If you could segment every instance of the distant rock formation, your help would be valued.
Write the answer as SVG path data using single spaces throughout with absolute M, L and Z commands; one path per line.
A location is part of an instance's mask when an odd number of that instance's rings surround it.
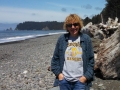
M 41 30 L 49 30 L 49 29 L 46 25 L 46 27 Z
M 63 30 L 63 22 L 52 21 L 40 22 L 28 21 L 24 21 L 26 22 L 20 23 L 17 25 L 15 30 Z

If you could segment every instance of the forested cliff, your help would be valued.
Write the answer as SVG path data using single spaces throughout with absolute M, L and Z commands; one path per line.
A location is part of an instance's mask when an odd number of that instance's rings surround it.
M 16 30 L 62 30 L 63 28 L 63 22 L 52 21 L 50 22 L 51 21 L 41 22 L 37 22 L 29 21 L 25 21 L 27 22 L 20 23 L 17 25 Z

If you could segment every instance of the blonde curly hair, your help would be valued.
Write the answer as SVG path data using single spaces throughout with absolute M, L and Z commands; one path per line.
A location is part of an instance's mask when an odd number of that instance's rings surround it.
M 80 30 L 79 28 L 80 31 L 83 26 L 83 22 L 81 18 L 76 14 L 69 14 L 71 15 L 67 16 L 64 22 L 63 29 L 67 30 L 67 26 L 65 25 L 70 24 L 73 22 L 76 23 L 79 23 Z

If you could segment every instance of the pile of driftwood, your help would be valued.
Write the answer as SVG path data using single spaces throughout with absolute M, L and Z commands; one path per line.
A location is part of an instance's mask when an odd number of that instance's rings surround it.
M 118 23 L 118 19 L 116 16 L 115 20 L 114 20 L 110 18 L 108 18 L 108 22 L 107 20 L 106 24 L 101 23 L 99 24 L 94 24 L 93 26 L 92 22 L 88 23 L 87 25 L 82 28 L 82 32 L 87 34 L 91 37 L 97 38 L 103 40 L 101 39 L 105 39 L 109 37 L 117 30 L 119 25 L 120 25 L 120 23 Z
M 87 34 L 92 38 L 96 39 L 97 40 L 99 39 L 103 41 L 99 44 L 98 49 L 99 50 L 95 51 L 95 68 L 94 68 L 96 72 L 96 75 L 98 75 L 104 79 L 120 79 L 120 23 L 118 23 L 118 19 L 116 16 L 115 20 L 114 20 L 110 18 L 108 18 L 108 20 L 106 24 L 103 24 L 101 23 L 97 25 L 92 25 L 91 21 L 90 23 L 88 23 L 84 28 L 83 26 L 82 32 Z

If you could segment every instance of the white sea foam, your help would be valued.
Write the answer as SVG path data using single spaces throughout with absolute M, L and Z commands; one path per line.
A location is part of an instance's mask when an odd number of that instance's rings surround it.
M 5 43 L 11 42 L 20 41 L 24 40 L 38 37 L 43 36 L 45 36 L 57 34 L 65 33 L 67 32 L 57 32 L 59 33 L 55 33 L 41 34 L 33 35 L 23 36 L 9 37 L 0 39 L 0 44 Z

